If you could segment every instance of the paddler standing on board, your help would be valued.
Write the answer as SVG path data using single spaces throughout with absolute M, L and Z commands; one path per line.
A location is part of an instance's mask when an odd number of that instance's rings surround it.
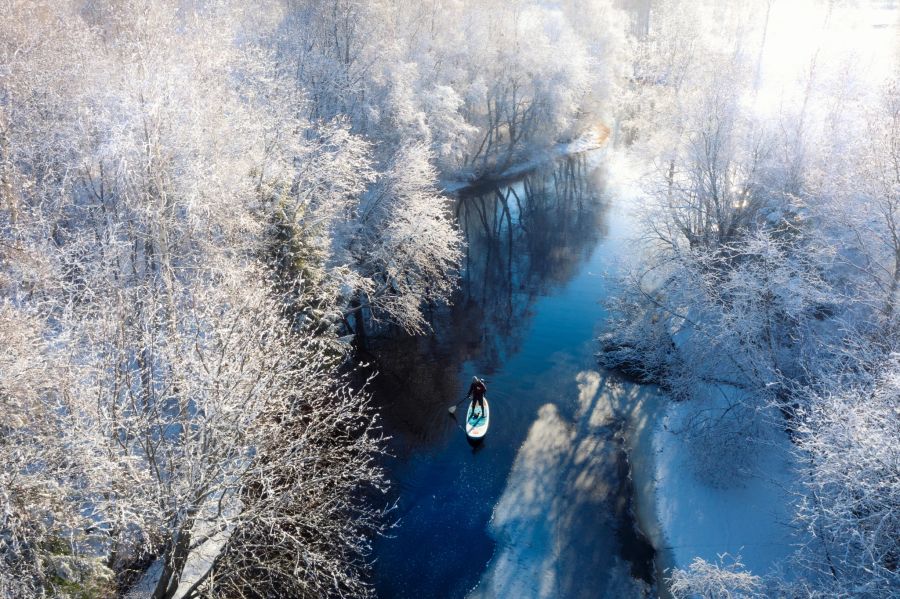
M 478 418 L 484 413 L 484 397 L 486 393 L 486 386 L 483 380 L 479 379 L 477 376 L 473 376 L 472 382 L 465 398 L 471 397 L 472 401 L 472 407 L 473 417 Z M 481 410 L 480 414 L 475 412 L 476 406 L 480 406 Z

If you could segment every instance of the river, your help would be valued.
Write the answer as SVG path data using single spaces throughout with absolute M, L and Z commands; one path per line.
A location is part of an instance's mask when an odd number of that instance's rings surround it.
M 629 251 L 626 241 L 634 221 L 626 201 L 616 195 L 602 151 L 561 159 L 509 183 L 472 190 L 458 197 L 455 213 L 468 245 L 459 290 L 451 307 L 435 308 L 430 314 L 434 334 L 371 341 L 380 374 L 374 387 L 386 434 L 391 436 L 385 466 L 393 486 L 395 527 L 374 543 L 374 583 L 380 598 L 475 597 L 643 597 L 655 591 L 654 531 L 644 536 L 652 491 L 645 475 L 631 479 L 632 462 L 648 469 L 650 457 L 641 449 L 649 410 L 646 390 L 598 370 L 595 359 L 598 331 L 607 315 L 603 302 L 614 284 L 611 278 Z M 485 442 L 473 447 L 448 409 L 463 397 L 473 374 L 486 377 L 492 417 Z

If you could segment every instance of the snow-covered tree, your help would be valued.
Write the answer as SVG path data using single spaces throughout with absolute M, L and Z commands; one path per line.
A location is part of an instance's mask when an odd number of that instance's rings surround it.
M 809 532 L 809 541 L 798 556 L 799 563 L 816 576 L 813 583 L 821 592 L 837 596 L 887 597 L 895 593 L 900 583 L 897 562 L 900 551 L 900 450 L 896 441 L 900 433 L 900 359 L 894 355 L 878 366 L 871 377 L 866 376 L 848 388 L 816 393 L 800 415 L 798 446 L 801 462 L 807 465 L 806 490 L 797 514 L 798 520 Z
M 365 310 L 377 319 L 386 318 L 408 331 L 419 332 L 428 326 L 422 312 L 422 303 L 446 301 L 455 286 L 454 271 L 461 257 L 461 242 L 459 234 L 453 226 L 447 200 L 436 191 L 433 185 L 435 174 L 428 149 L 422 146 L 411 146 L 403 150 L 387 172 L 362 201 L 357 218 L 358 229 L 350 241 L 348 249 L 363 280 L 355 295 L 350 311 L 358 321 L 357 331 L 361 331 Z
M 308 115 L 315 121 L 348 115 L 356 131 L 376 140 L 376 156 L 387 164 L 408 145 L 427 143 L 444 175 L 493 173 L 536 150 L 574 136 L 604 117 L 604 104 L 614 92 L 619 74 L 620 50 L 624 45 L 624 22 L 612 2 L 565 2 L 558 6 L 530 1 L 512 3 L 475 0 L 457 2 L 377 3 L 337 0 L 330 2 L 284 2 L 285 17 L 276 34 L 284 66 L 309 93 Z
M 864 112 L 867 124 L 866 133 L 858 138 L 854 154 L 854 176 L 848 181 L 841 197 L 846 203 L 841 211 L 842 221 L 848 224 L 854 236 L 847 243 L 856 247 L 861 253 L 852 265 L 869 280 L 863 282 L 871 287 L 875 308 L 880 311 L 884 329 L 890 335 L 896 333 L 898 321 L 896 313 L 897 296 L 900 283 L 900 100 L 898 96 L 898 79 L 886 83 L 875 105 L 866 107 Z
M 1 44 L 9 78 L 0 82 L 4 198 L 0 250 L 4 262 L 1 336 L 14 349 L 0 369 L 0 398 L 7 409 L 0 452 L 4 474 L 0 491 L 4 506 L 1 586 L 18 596 L 56 591 L 53 557 L 63 552 L 78 560 L 99 560 L 114 571 L 120 592 L 135 584 L 142 568 L 154 564 L 142 577 L 137 591 L 156 597 L 172 597 L 199 548 L 216 542 L 230 556 L 240 555 L 244 588 L 271 580 L 259 571 L 279 571 L 278 592 L 364 594 L 358 567 L 379 511 L 360 500 L 362 488 L 381 485 L 381 472 L 371 461 L 379 448 L 364 394 L 350 389 L 341 372 L 343 357 L 332 330 L 314 327 L 293 308 L 314 305 L 339 320 L 341 309 L 328 263 L 336 223 L 348 219 L 370 179 L 366 145 L 339 124 L 311 127 L 297 110 L 303 98 L 280 78 L 266 50 L 236 40 L 245 13 L 232 6 L 180 7 L 175 3 L 125 2 L 102 6 L 56 3 L 22 8 Z M 286 223 L 311 252 L 304 269 L 281 269 L 271 259 L 278 223 Z M 291 556 L 306 555 L 305 566 L 261 562 L 260 543 L 277 543 Z M 233 591 L 235 579 L 222 579 L 222 591 L 210 576 L 190 582 L 225 595 Z M 299 529 L 314 530 L 329 542 L 315 545 Z M 28 36 L 65 22 L 59 35 Z

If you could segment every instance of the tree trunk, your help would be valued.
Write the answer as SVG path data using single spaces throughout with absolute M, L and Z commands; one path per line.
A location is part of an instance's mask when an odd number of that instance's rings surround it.
M 351 312 L 353 316 L 355 339 L 355 343 L 359 349 L 365 349 L 367 336 L 365 325 L 364 307 L 358 294 L 353 297 L 350 303 Z
M 766 6 L 766 11 L 763 29 L 757 60 L 756 71 L 754 81 L 754 91 L 757 91 L 761 82 L 761 64 L 763 57 L 767 36 L 767 32 L 770 19 L 771 7 L 775 0 L 768 0 Z
M 895 300 L 900 282 L 900 248 L 895 250 L 895 261 L 892 278 L 889 287 L 885 304 L 884 311 L 888 326 L 890 326 L 890 321 L 892 320 L 895 308 Z
M 152 594 L 152 599 L 169 599 L 173 597 L 178 588 L 179 583 L 189 552 L 191 536 L 191 529 L 193 525 L 193 517 L 184 523 L 170 543 L 169 548 L 164 559 L 163 570 Z

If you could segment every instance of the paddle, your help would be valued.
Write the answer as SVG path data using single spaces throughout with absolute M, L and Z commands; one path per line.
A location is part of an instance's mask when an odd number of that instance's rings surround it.
M 460 403 L 469 399 L 468 397 L 464 397 L 455 404 L 449 408 L 449 414 L 454 415 L 455 415 L 457 409 Z

